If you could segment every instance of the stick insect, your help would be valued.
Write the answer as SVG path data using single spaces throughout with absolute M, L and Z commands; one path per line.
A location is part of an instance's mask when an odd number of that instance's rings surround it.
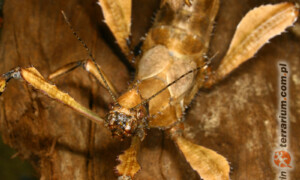
M 211 86 L 226 76 L 233 70 L 249 58 L 269 39 L 283 31 L 286 27 L 292 25 L 296 19 L 298 11 L 294 5 L 287 3 L 263 6 L 250 12 L 242 21 L 233 39 L 227 54 L 224 58 L 216 72 L 212 73 L 203 55 L 208 49 L 210 35 L 214 18 L 218 10 L 218 1 L 195 1 L 191 3 L 187 1 L 179 6 L 173 6 L 168 1 L 162 3 L 162 9 L 158 14 L 153 27 L 149 32 L 142 48 L 143 54 L 136 57 L 138 70 L 136 79 L 129 90 L 118 98 L 114 98 L 114 104 L 110 112 L 107 116 L 108 120 L 104 120 L 91 111 L 77 103 L 68 95 L 57 90 L 55 86 L 48 83 L 35 68 L 18 68 L 2 75 L 1 88 L 3 92 L 7 82 L 12 78 L 21 78 L 36 88 L 43 91 L 52 98 L 63 102 L 94 121 L 110 128 L 115 136 L 122 138 L 132 136 L 132 143 L 129 149 L 119 156 L 121 162 L 117 167 L 118 173 L 123 177 L 132 177 L 141 169 L 135 156 L 139 149 L 139 145 L 146 135 L 147 128 L 152 127 L 160 128 L 168 132 L 192 167 L 205 179 L 229 179 L 229 166 L 225 158 L 209 149 L 192 143 L 180 135 L 183 128 L 181 120 L 186 107 L 190 102 L 199 88 Z M 120 4 L 107 1 L 100 1 L 106 21 L 124 54 L 131 60 L 131 56 L 127 43 L 127 39 L 130 33 L 130 19 L 131 5 L 130 1 L 124 1 Z M 109 90 L 112 97 L 117 97 L 116 92 L 107 78 L 100 73 L 93 61 L 85 61 L 81 63 L 75 63 L 67 65 L 50 75 L 51 79 L 82 64 Z M 190 18 L 196 23 L 204 23 L 205 30 L 191 28 L 188 34 L 184 31 L 190 27 L 186 18 Z M 257 17 L 256 13 L 260 15 L 256 24 L 249 28 L 247 23 Z M 203 13 L 208 21 L 201 22 L 196 16 L 202 17 Z M 184 48 L 188 45 L 192 45 L 189 50 Z M 122 19 L 115 20 L 113 15 Z M 174 19 L 170 21 L 168 14 Z M 208 169 L 202 168 L 207 165 Z M 176 16 L 172 15 L 176 11 Z M 156 85 L 151 87 L 152 83 Z

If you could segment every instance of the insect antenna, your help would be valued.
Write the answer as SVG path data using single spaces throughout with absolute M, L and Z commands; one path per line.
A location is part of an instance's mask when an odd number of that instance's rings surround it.
M 117 100 L 109 86 L 98 66 L 96 63 L 95 58 L 93 56 L 91 51 L 88 47 L 86 43 L 82 40 L 74 29 L 69 20 L 64 12 L 65 11 L 61 11 L 61 12 L 63 16 L 65 21 L 71 30 L 73 34 L 77 39 L 81 43 L 88 53 L 88 54 L 92 60 L 97 69 L 97 70 L 101 77 L 104 83 L 105 87 L 108 91 L 114 102 L 114 103 L 118 104 Z

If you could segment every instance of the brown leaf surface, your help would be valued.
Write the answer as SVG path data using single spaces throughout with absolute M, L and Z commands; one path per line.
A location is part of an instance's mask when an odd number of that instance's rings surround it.
M 231 179 L 274 179 L 276 175 L 270 158 L 277 141 L 276 131 L 277 127 L 277 61 L 282 60 L 289 62 L 291 74 L 290 89 L 290 146 L 295 160 L 300 158 L 299 132 L 300 102 L 300 61 L 300 38 L 290 31 L 271 40 L 270 44 L 264 46 L 254 58 L 239 68 L 225 80 L 210 90 L 201 91 L 199 96 L 194 101 L 186 116 L 185 137 L 195 143 L 214 150 L 226 157 L 231 164 Z M 117 179 L 114 168 L 117 164 L 116 157 L 129 147 L 129 141 L 121 142 L 112 138 L 107 129 L 95 125 L 72 110 L 39 93 L 23 83 L 11 81 L 1 98 L 1 110 L 0 129 L 3 140 L 19 152 L 21 156 L 30 160 L 38 171 L 40 176 L 46 179 Z M 101 10 L 94 0 L 84 1 L 76 0 L 60 1 L 46 0 L 42 1 L 34 0 L 23 1 L 12 0 L 5 1 L 4 14 L 4 25 L 2 33 L 1 55 L 2 59 L 0 66 L 1 74 L 17 66 L 27 67 L 34 65 L 45 77 L 59 67 L 70 62 L 88 58 L 84 49 L 74 37 L 63 20 L 60 11 L 64 10 L 70 19 L 72 24 L 86 42 L 104 71 L 117 87 L 118 92 L 125 91 L 129 77 L 129 72 L 121 61 L 122 57 L 108 29 L 102 21 Z M 153 129 L 149 131 L 141 146 L 138 158 L 141 168 L 135 179 L 200 179 L 190 166 L 172 141 L 161 131 Z M 217 64 L 224 55 L 233 36 L 236 26 L 247 12 L 255 7 L 268 3 L 283 2 L 278 0 L 269 1 L 265 0 L 229 0 L 221 2 L 211 46 L 211 53 L 220 52 L 214 63 Z M 57 86 L 67 92 L 84 105 L 93 109 L 103 116 L 107 110 L 107 105 L 111 100 L 107 92 L 102 88 L 83 70 L 79 69 L 54 81 Z M 133 43 L 135 44 L 151 25 L 151 16 L 155 9 L 159 7 L 159 2 L 151 0 L 133 1 Z M 291 179 L 300 179 L 300 172 L 295 168 L 291 173 Z M 57 142 L 53 151 L 49 151 L 56 138 Z M 299 161 L 294 161 L 295 167 L 300 166 Z

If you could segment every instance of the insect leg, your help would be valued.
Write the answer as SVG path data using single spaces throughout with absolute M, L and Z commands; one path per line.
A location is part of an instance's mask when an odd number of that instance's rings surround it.
M 277 35 L 281 34 L 287 27 L 292 26 L 297 19 L 299 11 L 299 9 L 296 4 L 290 3 L 281 3 L 273 5 L 264 5 L 254 9 L 247 13 L 245 17 L 240 22 L 232 40 L 229 49 L 226 54 L 218 68 L 215 74 L 212 75 L 207 84 L 208 87 L 223 79 L 231 72 L 254 55 L 260 48 L 272 38 Z
M 181 123 L 182 124 L 177 124 L 177 126 L 175 126 L 168 131 L 175 142 L 183 154 L 187 161 L 196 172 L 204 179 L 218 179 L 229 180 L 229 174 L 230 168 L 228 162 L 225 157 L 212 150 L 202 146 L 193 143 L 183 137 L 182 134 L 183 124 Z
M 105 21 L 107 25 L 113 34 L 119 46 L 124 54 L 126 55 L 129 60 L 130 58 L 130 52 L 131 52 L 129 48 L 130 42 L 129 38 L 131 30 L 131 16 L 132 4 L 132 0 L 124 0 L 120 1 L 110 0 L 98 0 L 98 4 L 101 6 Z
M 94 62 L 90 60 L 84 60 L 82 61 L 72 62 L 68 64 L 65 65 L 49 75 L 48 78 L 50 80 L 69 72 L 77 68 L 78 67 L 83 67 L 83 69 L 89 72 L 94 75 L 97 80 L 99 81 L 102 86 L 106 88 L 105 84 L 101 76 L 98 71 Z M 100 66 L 97 64 L 98 67 L 107 83 L 108 86 L 112 92 L 115 97 L 118 97 L 118 93 L 114 85 L 113 84 L 107 77 Z
M 110 88 L 110 86 L 108 84 L 104 75 L 100 69 L 100 68 L 97 64 L 96 66 L 96 61 L 92 54 L 91 50 L 89 49 L 87 45 L 80 37 L 74 29 L 71 24 L 69 20 L 64 12 L 65 11 L 61 11 L 66 23 L 67 23 L 70 29 L 71 31 L 72 29 L 73 34 L 77 39 L 83 46 L 87 51 L 91 59 L 95 66 L 94 66 L 97 71 L 97 72 L 103 81 L 104 87 L 107 89 L 111 96 L 114 101 L 114 103 L 117 103 L 116 97 Z
M 56 87 L 56 86 L 49 83 L 45 80 L 42 76 L 34 67 L 29 67 L 31 68 L 17 68 L 4 74 L 0 77 L 0 93 L 3 93 L 7 84 L 10 79 L 14 79 L 23 80 L 34 87 L 34 88 L 39 90 L 43 92 L 51 98 L 57 100 L 62 103 L 72 108 L 76 111 L 87 117 L 98 124 L 104 124 L 105 121 L 95 113 L 80 104 L 76 101 L 69 95 L 68 94 L 63 92 Z
M 137 161 L 137 153 L 139 149 L 141 141 L 139 137 L 137 136 L 133 136 L 131 142 L 131 146 L 122 154 L 117 158 L 120 160 L 120 163 L 116 168 L 118 172 L 123 179 L 125 179 L 129 177 L 133 178 L 136 173 L 141 169 L 140 166 Z
M 81 66 L 82 66 L 82 65 L 85 61 L 86 60 L 82 60 L 80 61 L 72 62 L 65 65 L 56 70 L 48 76 L 48 79 L 51 80 L 56 78 L 62 75 L 70 72 Z

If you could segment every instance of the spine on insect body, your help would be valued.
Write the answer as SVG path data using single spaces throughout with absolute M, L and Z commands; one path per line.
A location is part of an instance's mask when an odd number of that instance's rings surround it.
M 142 99 L 147 99 L 160 90 L 187 72 L 193 70 L 198 67 L 204 67 L 200 71 L 191 73 L 181 79 L 164 91 L 160 93 L 149 101 L 149 127 L 170 127 L 181 119 L 185 109 L 198 90 L 204 80 L 207 69 L 203 55 L 207 52 L 209 41 L 214 19 L 218 10 L 219 0 L 194 0 L 190 6 L 184 5 L 175 11 L 166 3 L 162 9 L 158 12 L 153 26 L 149 31 L 145 39 L 142 49 L 143 53 L 138 61 L 137 69 L 136 82 L 134 88 L 140 95 Z M 123 96 L 128 96 L 130 92 L 123 94 Z

